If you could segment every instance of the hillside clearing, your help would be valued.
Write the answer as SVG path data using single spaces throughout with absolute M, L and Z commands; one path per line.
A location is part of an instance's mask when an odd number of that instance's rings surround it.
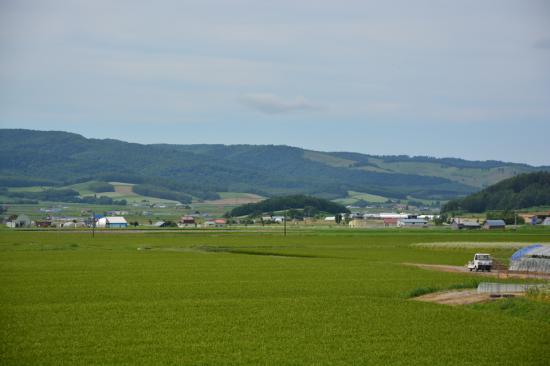
M 129 196 L 133 195 L 137 195 L 133 190 L 133 184 L 122 183 L 116 182 L 110 182 L 110 183 L 114 188 L 116 193 L 122 195 Z
M 241 205 L 251 203 L 256 203 L 261 201 L 265 199 L 264 197 L 254 194 L 247 193 L 227 192 L 218 192 L 221 198 L 216 200 L 207 200 L 203 203 L 207 205 L 222 206 L 226 206 Z

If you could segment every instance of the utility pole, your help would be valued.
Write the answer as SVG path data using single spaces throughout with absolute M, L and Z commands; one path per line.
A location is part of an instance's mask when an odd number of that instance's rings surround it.
M 287 218 L 287 211 L 285 211 L 284 214 L 284 219 L 283 217 L 284 225 L 284 235 L 286 238 L 287 232 L 286 224 Z
M 95 212 L 92 212 L 92 236 L 94 239 L 95 235 L 95 228 L 96 224 L 95 217 Z

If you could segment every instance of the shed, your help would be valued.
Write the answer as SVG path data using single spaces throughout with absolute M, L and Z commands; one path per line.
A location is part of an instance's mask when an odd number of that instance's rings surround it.
M 422 219 L 402 219 L 398 220 L 397 225 L 399 227 L 426 227 L 428 226 L 428 222 L 426 220 Z
M 546 217 L 542 223 L 541 224 L 545 226 L 550 226 L 550 217 Z
M 102 228 L 124 228 L 128 227 L 128 224 L 124 217 L 112 216 L 108 216 L 99 219 L 96 224 L 97 227 Z
M 402 213 L 404 214 L 394 213 L 381 213 L 380 212 L 379 217 L 383 219 L 389 218 L 396 219 L 406 219 L 410 216 L 408 214 Z
M 31 226 L 32 222 L 30 218 L 26 215 L 24 214 L 20 214 L 14 219 L 6 223 L 6 226 L 13 228 L 26 228 Z
M 534 244 L 516 251 L 512 256 L 510 262 L 510 270 L 513 271 L 529 272 L 546 273 L 550 273 L 550 246 L 546 245 Z
M 387 217 L 383 219 L 384 225 L 385 226 L 387 227 L 392 226 L 397 226 L 398 219 L 396 218 Z
M 222 227 L 226 225 L 226 220 L 224 219 L 215 219 L 214 222 L 216 227 Z
M 184 225 L 195 225 L 195 218 L 192 216 L 186 215 L 188 216 L 182 216 L 180 220 L 180 223 Z
M 504 229 L 506 226 L 504 220 L 486 220 L 483 226 L 484 229 L 490 229 L 488 230 L 495 229 Z
M 481 225 L 476 221 L 470 220 L 456 220 L 452 222 L 452 227 L 453 229 L 462 230 L 469 230 L 480 229 Z
M 86 226 L 84 222 L 79 221 L 75 222 L 71 221 L 68 221 L 61 224 L 61 227 L 66 228 L 79 228 L 84 227 Z
M 273 222 L 278 223 L 283 223 L 285 220 L 285 216 L 273 216 L 272 219 Z

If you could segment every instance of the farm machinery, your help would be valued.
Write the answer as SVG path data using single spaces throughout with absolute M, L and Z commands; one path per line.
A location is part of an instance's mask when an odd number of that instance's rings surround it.
M 488 270 L 486 271 L 490 272 L 493 265 L 493 261 L 491 256 L 490 254 L 482 253 L 476 253 L 474 256 L 473 260 L 468 262 L 467 266 L 470 271 L 483 271 Z

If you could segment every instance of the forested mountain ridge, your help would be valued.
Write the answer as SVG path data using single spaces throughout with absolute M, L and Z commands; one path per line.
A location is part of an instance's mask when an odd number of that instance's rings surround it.
M 159 144 L 147 145 L 108 139 L 88 139 L 77 134 L 65 132 L 12 129 L 0 129 L 0 186 L 43 185 L 62 185 L 89 180 L 118 181 L 154 186 L 203 198 L 216 198 L 217 192 L 228 191 L 256 193 L 268 196 L 305 193 L 327 198 L 345 197 L 348 191 L 358 191 L 396 198 L 411 196 L 418 198 L 447 199 L 468 194 L 495 180 L 538 169 L 529 165 L 498 162 L 474 162 L 458 159 L 440 159 L 425 157 L 377 156 L 346 152 L 326 153 L 279 145 L 179 145 Z
M 527 208 L 537 206 L 545 206 L 550 205 L 550 172 L 540 172 L 523 174 L 504 180 L 481 191 L 470 195 L 464 198 L 451 200 L 443 206 L 442 212 L 462 211 L 473 212 L 479 213 L 491 210 L 510 210 Z

